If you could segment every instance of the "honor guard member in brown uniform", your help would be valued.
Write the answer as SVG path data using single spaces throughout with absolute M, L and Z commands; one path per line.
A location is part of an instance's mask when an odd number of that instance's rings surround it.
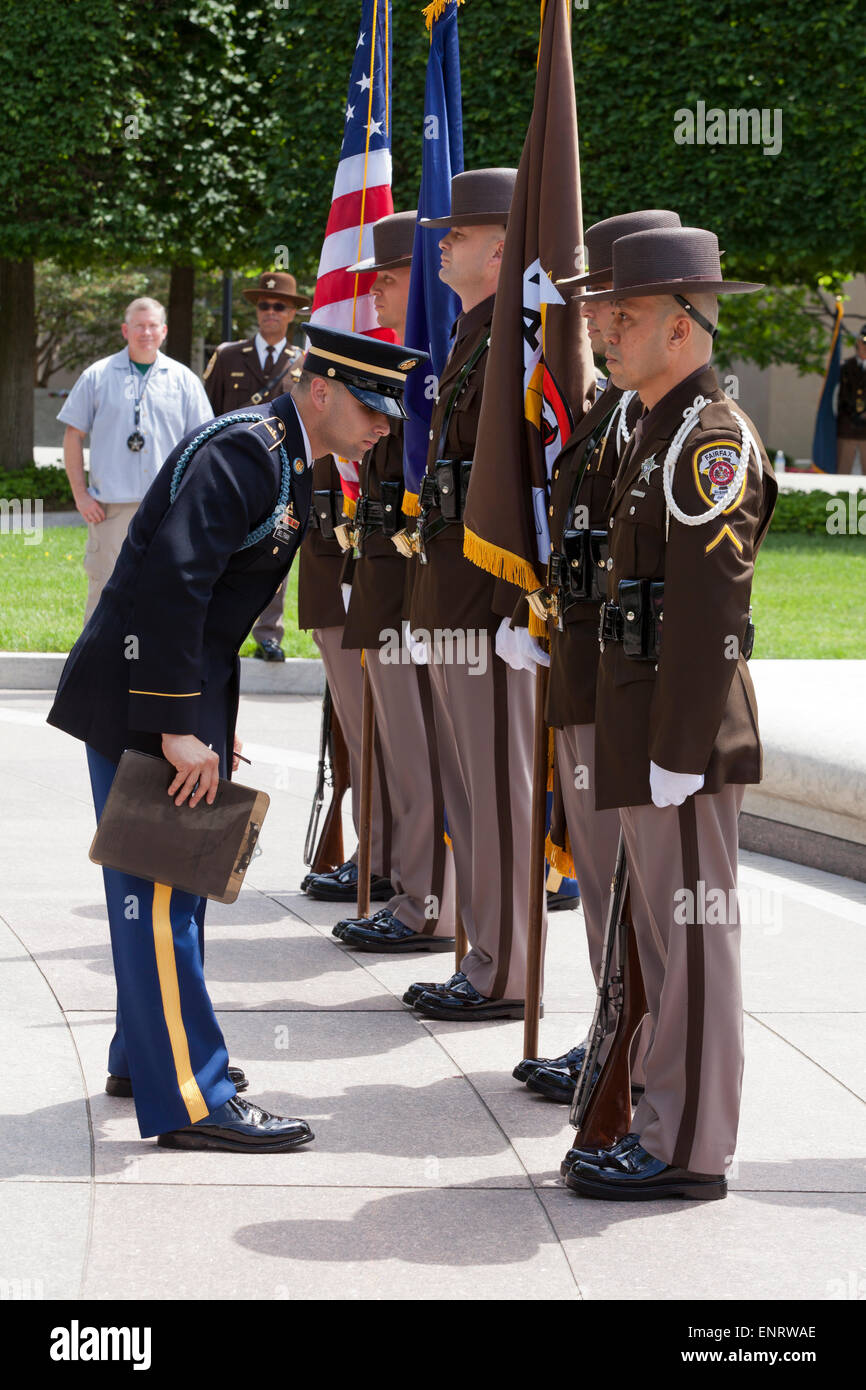
M 453 1019 L 523 1017 L 525 995 L 528 870 L 534 683 L 528 670 L 511 670 L 493 647 L 503 620 L 513 612 L 521 591 L 477 567 L 464 557 L 462 511 L 476 439 L 494 302 L 516 170 L 487 168 L 454 176 L 451 215 L 424 224 L 448 229 L 441 242 L 441 276 L 460 296 L 464 310 L 456 324 L 453 345 L 441 377 L 431 422 L 427 468 L 420 495 L 419 555 L 412 584 L 409 625 L 428 658 L 447 816 L 453 846 L 459 905 L 470 948 L 457 974 L 437 990 L 419 982 L 403 998 L 425 1016 Z
M 298 310 L 309 308 L 311 301 L 298 293 L 295 279 L 290 273 L 276 271 L 263 273 L 257 281 L 243 290 L 243 297 L 256 306 L 258 329 L 253 338 L 221 344 L 211 357 L 203 376 L 206 391 L 215 415 L 237 410 L 249 404 L 257 407 L 289 390 L 300 369 L 302 351 L 290 342 L 290 331 Z M 254 655 L 265 660 L 285 661 L 281 643 L 284 635 L 283 612 L 285 587 L 281 586 L 253 628 L 252 634 L 257 643 Z
M 343 493 L 335 460 L 331 454 L 313 462 L 313 498 L 309 531 L 300 552 L 298 590 L 298 627 L 311 632 L 321 655 L 327 683 L 349 754 L 352 821 L 358 836 L 360 816 L 363 672 L 359 651 L 343 650 L 342 641 L 346 615 L 341 585 L 345 556 L 335 530 L 350 520 L 343 513 Z M 374 737 L 371 852 L 371 899 L 386 902 L 394 893 L 389 874 L 392 846 L 392 817 L 384 774 L 381 743 L 377 732 Z M 357 901 L 358 891 L 357 849 L 353 856 L 328 874 L 306 874 L 300 888 L 315 899 L 342 902 Z
M 607 504 L 623 443 L 619 426 L 622 389 L 601 377 L 593 400 L 554 464 L 551 483 L 551 555 L 544 601 L 552 620 L 546 722 L 555 731 L 554 808 L 548 855 L 556 868 L 576 875 L 580 888 L 593 980 L 598 980 L 607 907 L 619 835 L 619 818 L 616 809 L 595 810 L 594 735 L 599 603 L 606 592 Z M 619 236 L 653 227 L 681 225 L 677 213 L 664 210 L 643 210 L 603 220 L 586 230 L 584 243 L 591 273 L 557 282 L 585 289 L 605 289 L 612 284 L 612 245 Z M 560 1103 L 570 1103 L 585 1051 L 584 1040 L 557 1058 L 525 1058 L 512 1073 L 532 1090 Z M 590 301 L 581 306 L 595 357 L 604 358 L 602 330 L 612 311 L 609 304 Z M 627 427 L 633 426 L 643 407 L 635 394 L 627 418 Z M 642 1079 L 641 1064 L 631 1071 L 637 1085 Z
M 612 290 L 590 292 L 615 310 L 604 332 L 610 376 L 618 386 L 637 391 L 646 411 L 626 440 L 609 506 L 608 594 L 601 615 L 601 646 L 596 717 L 596 803 L 601 812 L 618 806 L 628 861 L 632 913 L 652 1030 L 645 1061 L 645 1093 L 635 1110 L 632 1133 L 610 1150 L 584 1154 L 568 1169 L 567 1185 L 586 1196 L 636 1200 L 672 1196 L 712 1199 L 726 1196 L 725 1170 L 735 1151 L 743 1061 L 739 923 L 736 895 L 738 845 L 737 818 L 746 783 L 760 781 L 762 759 L 753 686 L 746 662 L 752 647 L 750 597 L 755 556 L 772 516 L 777 487 L 765 453 L 750 422 L 721 390 L 709 364 L 720 292 L 748 292 L 761 286 L 723 281 L 716 236 L 695 227 L 636 232 L 614 242 Z
M 238 651 L 252 622 L 287 573 L 307 523 L 313 452 L 362 452 L 367 443 L 386 434 L 405 382 L 406 350 L 355 335 L 315 328 L 295 398 L 284 393 L 269 407 L 226 415 L 183 439 L 171 453 L 136 513 L 113 574 L 64 668 L 48 722 L 85 741 L 96 813 L 102 812 L 122 751 L 128 747 L 166 758 L 177 770 L 168 792 L 194 816 L 202 798 L 212 805 L 220 778 L 237 762 Z M 158 1135 L 162 1147 L 254 1151 L 291 1149 L 314 1137 L 305 1121 L 274 1116 L 236 1096 L 247 1080 L 237 1068 L 229 1069 L 226 1047 L 202 974 L 204 900 L 168 886 L 107 869 L 104 874 L 118 996 L 117 1030 L 109 1052 L 109 1094 L 133 1096 L 142 1137 Z
M 373 918 L 348 919 L 337 924 L 332 933 L 349 946 L 362 950 L 392 952 L 454 949 L 454 882 L 452 854 L 444 839 L 444 804 L 429 671 L 412 661 L 402 634 L 407 561 L 390 539 L 404 528 L 403 422 L 392 419 L 390 435 L 379 441 L 360 463 L 360 490 L 353 530 L 357 555 L 348 554 L 344 580 L 352 585 L 341 645 L 353 655 L 364 649 L 392 819 L 390 873 L 395 895 Z M 371 289 L 380 327 L 392 329 L 403 342 L 417 212 L 408 210 L 383 218 L 373 226 L 374 255 L 349 270 L 378 273 Z

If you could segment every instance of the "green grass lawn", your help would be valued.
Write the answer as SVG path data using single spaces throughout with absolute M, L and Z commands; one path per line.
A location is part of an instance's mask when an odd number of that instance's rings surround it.
M 26 545 L 24 536 L 0 534 L 0 649 L 11 651 L 69 651 L 80 631 L 88 584 L 82 566 L 86 535 L 85 527 L 46 527 L 39 545 Z M 283 646 L 288 656 L 314 657 L 319 654 L 310 634 L 297 629 L 297 565 L 289 575 L 289 588 L 284 609 L 286 632 Z M 242 648 L 242 655 L 252 655 L 255 644 L 249 637 Z
M 753 616 L 756 626 L 756 658 L 866 658 L 866 537 L 791 534 L 768 537 L 759 556 L 753 592 Z M 20 535 L 0 535 L 0 649 L 26 651 L 68 651 L 78 634 L 87 590 L 82 561 L 86 533 L 84 528 L 47 527 L 39 545 L 27 545 Z M 318 655 L 310 634 L 297 629 L 297 569 L 291 571 L 285 608 L 286 628 L 285 649 L 288 655 L 309 657 Z M 241 655 L 251 655 L 254 643 L 248 638 Z

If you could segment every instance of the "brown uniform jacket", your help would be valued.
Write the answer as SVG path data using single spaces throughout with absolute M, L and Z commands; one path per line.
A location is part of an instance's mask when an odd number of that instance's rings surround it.
M 857 357 L 850 357 L 843 362 L 841 369 L 837 413 L 837 433 L 840 438 L 866 438 L 866 363 L 861 362 Z
M 606 530 L 608 514 L 606 508 L 619 459 L 619 443 L 611 416 L 624 393 L 609 381 L 572 433 L 554 465 L 551 482 L 551 509 L 550 532 L 552 549 L 561 551 L 563 532 L 571 525 L 574 507 L 586 507 L 588 516 L 580 525 Z M 591 722 L 595 719 L 595 696 L 599 651 L 598 642 L 599 602 L 574 602 L 564 614 L 562 631 L 551 624 L 550 668 L 546 712 L 547 724 L 559 728 Z M 633 424 L 641 410 L 639 399 L 634 396 L 629 413 Z M 589 444 L 594 446 L 584 469 L 586 451 Z
M 523 591 L 476 566 L 463 556 L 464 526 L 455 522 L 430 541 L 427 547 L 428 564 L 413 558 L 414 573 L 409 577 L 412 590 L 409 611 L 413 630 L 443 628 L 488 630 L 493 637 L 503 617 L 511 615 Z M 443 447 L 440 454 L 440 436 L 450 396 L 463 368 L 490 329 L 495 296 L 491 296 L 457 319 L 453 345 L 439 382 L 438 394 L 432 416 L 427 471 L 432 474 L 437 457 L 470 460 L 474 454 L 488 354 L 483 353 L 464 382 L 450 417 Z M 428 512 L 431 521 L 441 516 L 437 508 Z
M 316 493 L 327 490 L 334 494 L 335 514 L 340 521 L 342 492 L 340 478 L 333 456 L 329 454 L 313 461 L 313 497 L 310 510 L 310 525 L 300 549 L 298 591 L 298 626 L 303 629 L 343 626 L 346 617 L 341 592 L 341 581 L 344 553 L 336 538 L 325 539 L 318 523 Z
M 742 489 L 725 513 L 706 525 L 684 525 L 671 514 L 668 526 L 662 479 L 664 458 L 686 410 L 699 395 L 705 398 L 696 428 L 687 436 L 674 471 L 673 498 L 686 515 L 704 514 L 723 493 L 741 452 L 741 440 L 730 402 L 719 389 L 713 369 L 706 367 L 678 384 L 643 418 L 623 454 L 609 506 L 609 600 L 615 603 L 621 579 L 664 579 L 663 638 L 658 662 L 626 658 L 622 642 L 606 642 L 600 657 L 596 715 L 596 804 L 599 809 L 650 803 L 649 761 L 674 772 L 704 773 L 704 793 L 716 792 L 726 785 L 761 781 L 762 761 L 755 696 L 746 661 L 739 651 L 748 624 L 754 559 L 772 515 L 778 488 L 765 452 L 747 418 L 763 460 L 762 478 L 752 453 Z
M 343 577 L 352 587 L 350 603 L 346 617 L 342 646 L 351 649 L 367 647 L 379 649 L 384 643 L 388 632 L 395 634 L 391 641 L 401 640 L 407 561 L 396 549 L 391 539 L 378 530 L 365 536 L 354 561 L 348 556 Z M 403 425 L 401 420 L 391 419 L 389 435 L 383 437 L 362 459 L 359 473 L 361 498 L 382 503 L 381 482 L 403 483 Z M 401 512 L 396 521 L 397 531 L 406 524 Z
M 291 387 L 290 373 L 293 367 L 300 365 L 301 353 L 292 343 L 286 343 L 269 376 L 262 370 L 253 338 L 246 340 L 221 344 L 211 358 L 203 375 L 204 386 L 215 415 L 237 410 L 251 403 L 254 395 L 259 394 L 261 401 L 272 400 Z M 264 388 L 282 366 L 286 368 L 284 374 L 267 393 Z

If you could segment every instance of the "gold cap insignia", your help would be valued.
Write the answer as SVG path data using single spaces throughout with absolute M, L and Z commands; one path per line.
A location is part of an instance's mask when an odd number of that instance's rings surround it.
M 418 359 L 407 359 L 399 364 L 399 370 L 407 372 L 413 369 L 417 364 Z

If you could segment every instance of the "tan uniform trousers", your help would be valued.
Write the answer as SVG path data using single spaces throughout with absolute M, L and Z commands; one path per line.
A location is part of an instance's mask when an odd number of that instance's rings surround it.
M 312 635 L 320 651 L 331 696 L 349 753 L 353 825 L 357 836 L 359 830 L 363 677 L 360 651 L 344 650 L 341 645 L 343 632 L 341 625 L 322 629 L 313 629 Z M 377 735 L 374 742 L 371 853 L 371 873 L 389 878 L 392 846 L 392 820 L 384 771 L 381 743 Z M 356 850 L 351 857 L 356 861 Z
M 95 610 L 104 587 L 112 573 L 132 519 L 140 504 L 136 502 L 124 503 L 100 503 L 105 515 L 105 520 L 97 524 L 89 524 L 83 566 L 88 579 L 88 589 L 83 625 L 86 625 Z
M 651 1023 L 651 1034 L 645 1060 L 645 1094 L 636 1109 L 632 1127 L 649 1153 L 670 1164 L 702 1174 L 722 1174 L 735 1154 L 743 1069 L 743 1036 L 739 913 L 736 898 L 738 845 L 737 819 L 744 792 L 743 786 L 727 785 L 717 794 L 690 796 L 681 807 L 638 806 L 620 809 L 630 876 L 632 910 Z
M 413 932 L 453 938 L 455 929 L 453 856 L 444 838 L 444 799 L 434 718 L 430 676 L 426 667 L 410 663 L 382 663 L 380 650 L 367 649 L 365 656 L 373 696 L 377 733 L 381 746 L 392 821 L 390 876 L 396 893 L 386 906 Z
M 470 949 L 460 966 L 475 989 L 488 998 L 525 999 L 533 724 L 535 677 L 527 671 L 513 671 L 495 654 L 490 637 L 481 640 L 477 666 L 433 661 L 429 667 L 448 824 L 453 847 L 459 904 Z

